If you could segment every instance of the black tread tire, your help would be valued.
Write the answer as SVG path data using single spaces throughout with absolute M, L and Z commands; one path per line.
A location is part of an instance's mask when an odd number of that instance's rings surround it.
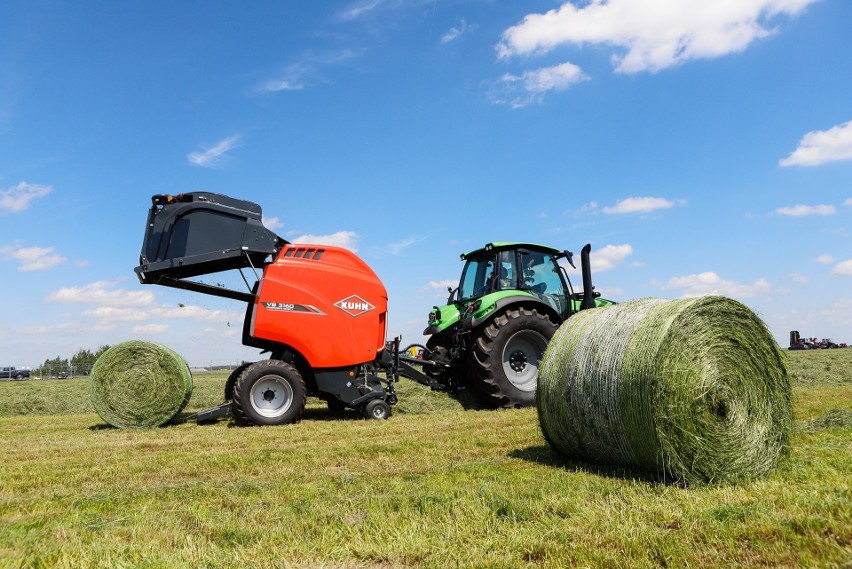
M 246 362 L 235 368 L 231 373 L 226 381 L 224 389 L 224 397 L 225 401 L 233 400 L 235 386 L 238 378 L 242 373 L 252 362 Z
M 535 308 L 511 307 L 493 318 L 479 330 L 475 337 L 469 360 L 470 380 L 479 393 L 484 403 L 490 406 L 510 408 L 531 406 L 535 404 L 535 390 L 521 390 L 511 381 L 504 370 L 503 355 L 508 343 L 516 334 L 521 333 L 532 337 L 537 341 L 543 338 L 543 346 L 536 346 L 538 360 L 532 364 L 538 367 L 544 349 L 558 328 L 547 315 L 539 312 Z M 521 363 L 525 370 L 526 363 Z M 537 381 L 537 374 L 533 381 Z
M 261 426 L 291 424 L 300 420 L 306 404 L 307 392 L 304 380 L 294 366 L 279 360 L 266 360 L 249 364 L 238 377 L 236 381 L 232 406 L 234 415 L 240 423 Z M 252 402 L 252 392 L 260 381 L 266 382 L 260 386 L 284 382 L 287 386 L 281 385 L 282 389 L 289 385 L 292 397 L 289 405 L 280 412 L 270 412 L 265 414 L 259 411 Z
M 373 399 L 368 402 L 365 407 L 365 415 L 367 419 L 376 420 L 385 420 L 389 418 L 391 414 L 391 408 L 388 403 L 381 399 Z
M 440 333 L 434 335 L 429 338 L 426 344 L 426 348 L 429 352 L 440 356 L 445 359 L 449 359 L 449 349 L 452 341 L 448 339 L 445 334 Z M 423 372 L 429 377 L 442 384 L 447 384 L 449 378 L 450 370 L 443 368 L 434 368 L 430 366 L 423 366 Z

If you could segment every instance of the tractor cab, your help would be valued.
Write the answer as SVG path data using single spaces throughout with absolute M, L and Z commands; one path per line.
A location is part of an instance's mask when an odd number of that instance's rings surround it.
M 556 260 L 566 257 L 565 253 L 549 247 L 531 244 L 511 243 L 491 243 L 482 248 L 463 255 L 462 259 L 466 261 L 462 274 L 455 301 L 464 304 L 494 293 L 499 297 L 521 293 L 534 296 L 549 305 L 561 319 L 567 318 L 572 312 L 569 300 L 569 291 L 567 280 Z

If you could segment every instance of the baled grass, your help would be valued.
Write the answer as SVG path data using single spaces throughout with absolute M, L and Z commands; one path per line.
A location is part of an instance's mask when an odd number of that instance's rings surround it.
M 761 476 L 774 468 L 787 449 L 792 422 L 791 388 L 782 353 L 761 320 L 741 303 L 718 295 L 684 300 L 642 299 L 580 313 L 563 324 L 549 344 L 544 359 L 536 398 L 542 430 L 553 446 L 568 457 L 634 467 L 688 483 L 730 481 Z
M 111 347 L 98 358 L 92 370 L 89 382 L 92 405 L 103 420 L 112 426 L 126 428 L 147 428 L 161 426 L 176 417 L 188 403 L 193 389 L 192 377 L 185 361 L 177 354 L 165 346 L 148 341 L 132 340 Z

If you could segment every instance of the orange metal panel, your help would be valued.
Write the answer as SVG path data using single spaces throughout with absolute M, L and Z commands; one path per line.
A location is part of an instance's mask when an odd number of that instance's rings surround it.
M 300 352 L 313 368 L 348 366 L 373 361 L 384 346 L 386 331 L 387 305 L 387 292 L 382 282 L 367 264 L 351 251 L 337 247 L 318 245 L 290 244 L 280 251 L 275 261 L 266 266 L 255 301 L 254 314 L 249 332 L 253 337 L 289 345 Z

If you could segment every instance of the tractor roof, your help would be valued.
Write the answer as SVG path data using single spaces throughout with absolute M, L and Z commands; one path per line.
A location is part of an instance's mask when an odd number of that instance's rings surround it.
M 533 243 L 515 242 L 493 242 L 485 245 L 483 248 L 477 249 L 461 255 L 461 259 L 465 260 L 469 258 L 474 258 L 488 253 L 489 254 L 505 250 L 524 249 L 542 252 L 554 255 L 562 252 L 552 247 Z

